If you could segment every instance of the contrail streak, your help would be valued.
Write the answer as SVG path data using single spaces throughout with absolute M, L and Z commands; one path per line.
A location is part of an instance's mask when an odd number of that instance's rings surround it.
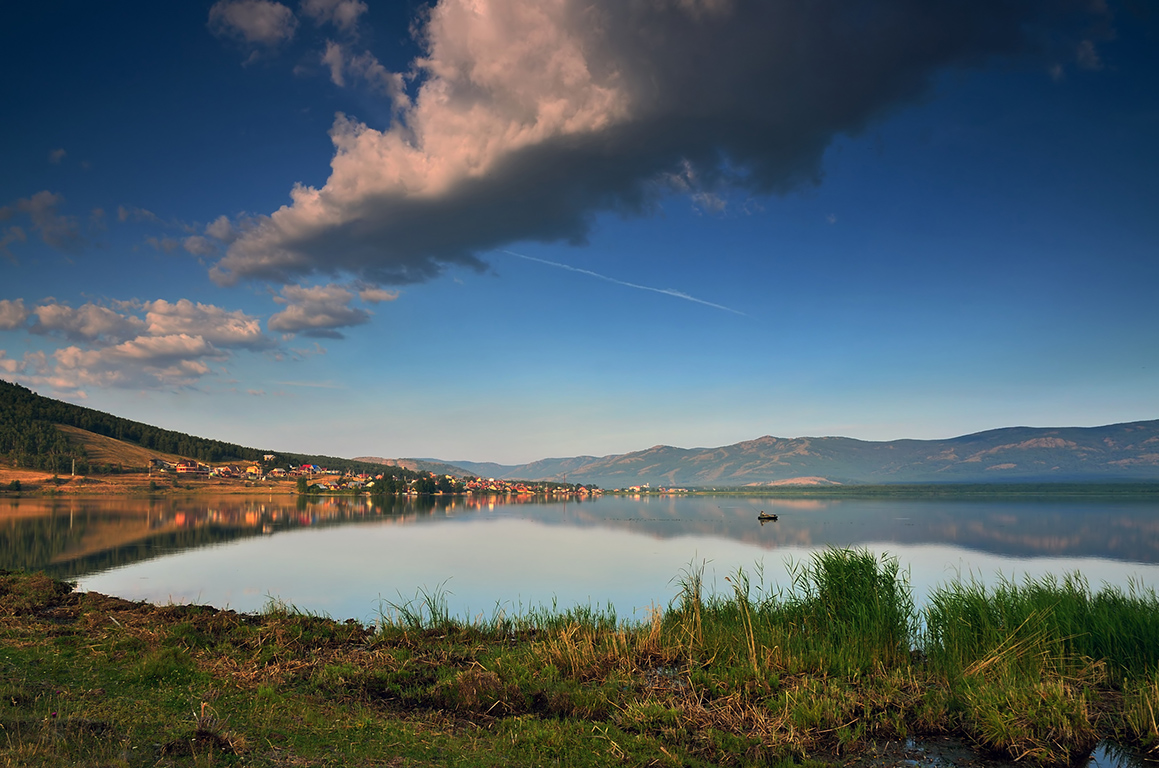
M 341 385 L 329 382 L 285 381 L 276 381 L 272 383 L 282 386 L 287 386 L 330 389 L 346 389 Z
M 501 252 L 512 256 L 596 278 L 617 285 L 661 294 L 685 300 L 732 313 L 740 316 L 749 317 L 745 313 L 722 305 L 697 298 L 683 292 L 673 289 L 663 289 L 631 283 L 584 269 L 548 260 L 517 253 L 507 250 L 501 250 Z

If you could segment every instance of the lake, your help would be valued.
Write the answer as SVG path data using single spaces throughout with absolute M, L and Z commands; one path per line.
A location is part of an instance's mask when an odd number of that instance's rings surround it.
M 1159 499 L 1095 500 L 1089 498 L 1029 500 L 797 499 L 724 496 L 604 497 L 582 503 L 462 498 L 403 499 L 381 506 L 361 497 L 303 499 L 290 496 L 194 496 L 187 498 L 26 498 L 0 501 L 0 568 L 42 569 L 57 577 L 78 580 L 80 588 L 150 602 L 201 603 L 243 611 L 258 611 L 275 599 L 308 611 L 369 622 L 422 591 L 444 593 L 452 615 L 468 617 L 518 613 L 532 606 L 612 605 L 621 618 L 643 618 L 651 606 L 665 606 L 678 595 L 680 573 L 703 566 L 706 587 L 732 590 L 723 579 L 741 568 L 773 590 L 789 585 L 788 565 L 826 547 L 861 547 L 899 557 L 920 602 L 933 586 L 957 578 L 999 579 L 1081 572 L 1096 589 L 1103 584 L 1159 586 Z M 761 525 L 756 518 L 761 510 L 779 515 L 779 520 Z

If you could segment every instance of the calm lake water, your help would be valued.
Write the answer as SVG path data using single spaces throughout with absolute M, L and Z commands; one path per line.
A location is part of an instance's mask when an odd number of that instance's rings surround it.
M 1133 581 L 1159 588 L 1159 500 L 1110 501 L 1053 499 L 1040 501 L 880 500 L 793 500 L 747 497 L 607 497 L 581 503 L 450 499 L 404 500 L 383 507 L 352 497 L 309 500 L 275 496 L 173 499 L 8 499 L 0 504 L 0 568 L 43 569 L 56 576 L 78 580 L 82 589 L 155 602 L 193 602 L 256 612 L 276 598 L 304 610 L 372 622 L 388 605 L 414 599 L 418 590 L 444 591 L 453 616 L 490 616 L 497 608 L 511 615 L 531 606 L 613 605 L 621 618 L 643 618 L 651 605 L 665 606 L 677 596 L 680 573 L 703 564 L 707 587 L 728 588 L 723 578 L 741 568 L 770 588 L 788 587 L 787 565 L 828 546 L 865 548 L 899 557 L 920 601 L 935 584 L 972 576 L 984 581 L 1080 571 L 1096 589 L 1104 583 L 1125 587 Z M 755 519 L 760 510 L 780 515 L 779 521 L 762 525 Z

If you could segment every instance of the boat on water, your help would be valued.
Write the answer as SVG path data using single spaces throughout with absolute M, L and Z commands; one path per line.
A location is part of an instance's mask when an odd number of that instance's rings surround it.
M 778 514 L 771 514 L 767 513 L 762 510 L 758 516 L 758 520 L 763 522 L 772 521 L 778 521 Z

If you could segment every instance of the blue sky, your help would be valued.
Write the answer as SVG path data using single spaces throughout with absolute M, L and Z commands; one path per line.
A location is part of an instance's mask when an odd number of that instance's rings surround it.
M 1159 18 L 1145 6 L 1074 2 L 845 2 L 441 0 L 428 6 L 355 0 L 221 0 L 215 3 L 38 3 L 6 10 L 0 45 L 7 77 L 0 138 L 0 375 L 45 394 L 153 424 L 258 447 L 337 455 L 419 456 L 514 463 L 552 456 L 620 453 L 660 444 L 689 447 L 727 444 L 764 435 L 941 438 L 1008 425 L 1079 426 L 1159 418 Z

